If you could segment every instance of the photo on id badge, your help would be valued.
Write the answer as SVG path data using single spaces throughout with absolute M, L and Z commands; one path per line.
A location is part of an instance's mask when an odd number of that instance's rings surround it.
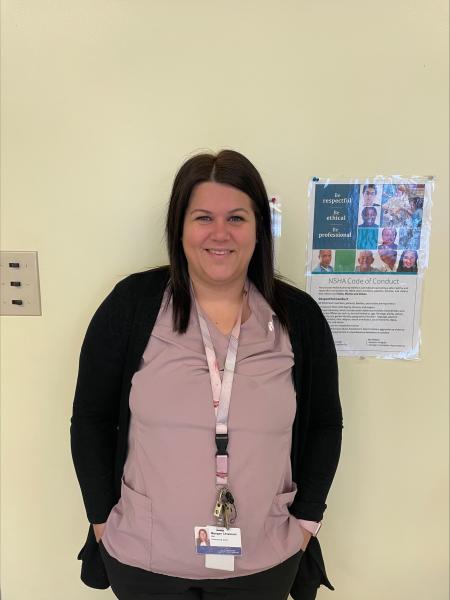
M 234 528 L 226 529 L 225 527 L 207 526 L 196 526 L 194 529 L 195 543 L 197 554 L 213 554 L 239 556 L 242 554 L 241 536 L 240 528 Z

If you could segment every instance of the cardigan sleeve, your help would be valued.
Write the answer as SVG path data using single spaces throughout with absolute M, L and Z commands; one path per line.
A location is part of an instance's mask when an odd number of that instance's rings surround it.
M 126 350 L 127 332 L 127 304 L 116 286 L 96 311 L 89 325 L 82 345 L 70 429 L 72 458 L 81 490 L 88 519 L 91 523 L 104 523 L 115 503 L 114 480 L 114 467 L 118 428 L 120 398 Z
M 310 297 L 307 326 L 302 329 L 306 339 L 303 344 L 303 369 L 298 371 L 298 375 L 304 412 L 300 412 L 300 419 L 305 420 L 308 426 L 302 431 L 303 438 L 301 455 L 297 466 L 296 480 L 300 489 L 294 501 L 293 511 L 295 515 L 305 520 L 320 521 L 326 508 L 326 499 L 336 471 L 340 455 L 342 435 L 342 413 L 339 394 L 337 356 L 331 330 L 319 306 Z

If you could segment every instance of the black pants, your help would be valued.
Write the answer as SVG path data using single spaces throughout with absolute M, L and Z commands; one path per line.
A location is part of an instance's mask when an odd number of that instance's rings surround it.
M 221 579 L 207 579 L 197 580 L 178 578 L 154 573 L 135 567 L 124 564 L 109 555 L 100 541 L 100 552 L 104 562 L 112 590 L 119 600 L 286 600 L 298 570 L 301 557 L 303 553 L 299 552 L 282 563 L 268 570 L 251 575 Z

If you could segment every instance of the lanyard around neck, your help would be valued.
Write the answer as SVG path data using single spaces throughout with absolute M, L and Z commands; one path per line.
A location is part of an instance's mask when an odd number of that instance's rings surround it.
M 227 485 L 228 479 L 228 455 L 227 451 L 228 437 L 228 419 L 230 402 L 241 326 L 244 301 L 248 291 L 247 283 L 244 290 L 244 296 L 241 304 L 236 322 L 231 332 L 225 361 L 223 377 L 221 381 L 218 363 L 208 325 L 201 311 L 194 293 L 198 317 L 209 370 L 216 421 L 216 443 L 217 447 L 216 460 L 216 485 Z

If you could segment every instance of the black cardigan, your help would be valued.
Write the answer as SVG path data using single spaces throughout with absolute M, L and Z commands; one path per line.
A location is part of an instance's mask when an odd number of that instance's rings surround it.
M 73 459 L 89 523 L 104 523 L 120 496 L 120 483 L 127 452 L 131 379 L 138 368 L 157 316 L 169 276 L 168 266 L 131 275 L 119 282 L 98 308 L 90 323 L 82 346 L 71 423 L 71 446 Z M 325 501 L 337 467 L 341 448 L 342 415 L 338 389 L 338 374 L 336 353 L 330 329 L 318 305 L 308 294 L 278 280 L 275 289 L 286 307 L 289 319 L 289 334 L 294 356 L 293 378 L 296 391 L 297 409 L 292 431 L 292 479 L 297 483 L 298 491 L 289 510 L 297 518 L 320 521 L 326 506 Z M 318 586 L 322 583 L 333 589 L 326 576 L 318 540 L 312 538 L 302 559 L 298 576 L 291 591 L 292 598 L 313 599 Z M 91 525 L 87 541 L 77 557 L 83 560 L 81 578 L 88 586 L 105 589 L 109 584 Z

